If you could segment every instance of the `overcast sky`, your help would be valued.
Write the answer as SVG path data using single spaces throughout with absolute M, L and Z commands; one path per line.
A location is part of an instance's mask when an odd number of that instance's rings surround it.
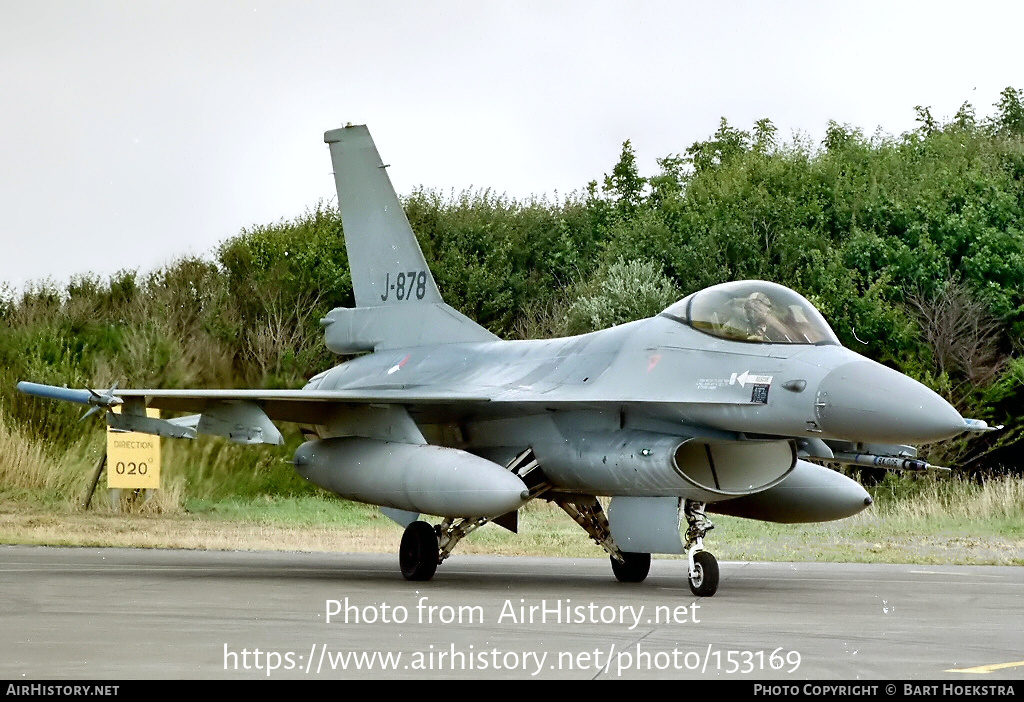
M 243 228 L 294 217 L 335 195 L 324 131 L 349 123 L 366 123 L 401 195 L 420 185 L 447 191 L 487 187 L 517 198 L 570 193 L 612 169 L 624 140 L 631 139 L 643 174 L 655 172 L 655 160 L 712 135 L 722 115 L 740 129 L 768 116 L 787 140 L 798 131 L 819 142 L 829 120 L 900 135 L 915 126 L 914 105 L 930 105 L 936 118 L 951 117 L 966 99 L 987 116 L 1003 87 L 1024 88 L 1024 57 L 1021 53 L 1024 2 L 655 2 L 436 0 L 413 2 L 0 0 L 0 281 L 16 287 L 48 277 L 63 285 L 76 272 L 109 275 L 124 267 L 149 271 L 184 255 L 206 255 Z

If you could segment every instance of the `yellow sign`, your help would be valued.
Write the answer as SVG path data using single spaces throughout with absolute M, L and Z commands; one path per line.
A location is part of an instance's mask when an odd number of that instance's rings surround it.
M 150 489 L 160 489 L 160 436 L 134 432 L 113 432 L 108 426 L 107 439 L 107 468 L 108 488 L 133 489 L 143 488 Z M 147 409 L 147 416 L 159 419 L 159 411 L 155 409 Z

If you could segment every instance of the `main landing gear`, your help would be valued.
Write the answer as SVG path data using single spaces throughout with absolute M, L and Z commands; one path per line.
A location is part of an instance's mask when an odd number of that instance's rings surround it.
M 622 561 L 617 560 L 614 555 L 610 556 L 612 571 L 618 581 L 626 583 L 638 583 L 643 581 L 649 573 L 651 561 L 651 554 L 647 553 L 621 552 Z
M 517 511 L 495 517 L 446 518 L 436 527 L 422 521 L 414 521 L 405 528 L 399 551 L 400 566 L 404 577 L 411 581 L 426 581 L 432 578 L 439 564 L 449 557 L 459 541 L 470 533 L 492 521 L 516 534 L 518 525 Z M 516 456 L 506 467 L 511 472 L 521 478 L 529 489 L 531 499 L 536 497 L 551 487 L 542 473 L 532 448 L 528 448 Z
M 447 558 L 460 540 L 473 531 L 491 521 L 493 518 L 447 518 L 439 525 L 433 526 L 423 521 L 415 521 L 409 524 L 404 531 L 399 550 L 399 562 L 403 576 L 409 581 L 426 581 L 432 578 L 439 564 Z
M 427 581 L 433 577 L 439 564 L 447 558 L 460 540 L 473 531 L 492 520 L 488 518 L 448 518 L 435 527 L 424 521 L 414 521 L 406 527 L 399 550 L 399 560 L 403 576 L 409 581 Z M 608 521 L 598 500 L 589 496 L 575 496 L 571 498 L 551 498 L 565 511 L 601 546 L 609 553 L 612 570 L 617 580 L 624 583 L 640 583 L 649 575 L 652 554 L 621 551 L 611 537 Z M 685 535 L 684 551 L 688 561 L 688 583 L 692 594 L 701 597 L 710 597 L 716 593 L 719 583 L 719 567 L 716 558 L 703 548 L 703 538 L 714 526 L 705 514 L 705 503 L 686 499 L 683 510 L 688 526 Z
M 402 573 L 406 580 L 415 581 L 426 581 L 432 578 L 439 564 L 439 546 L 438 537 L 434 527 L 423 521 L 414 521 L 405 528 L 399 550 L 399 560 Z

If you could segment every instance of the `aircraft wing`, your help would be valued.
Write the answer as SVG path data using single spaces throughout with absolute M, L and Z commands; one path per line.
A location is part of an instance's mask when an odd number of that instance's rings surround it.
M 112 389 L 100 392 L 89 389 L 73 389 L 22 381 L 16 386 L 20 392 L 35 396 L 79 403 L 99 408 L 112 408 L 119 405 L 134 406 L 140 414 L 143 407 L 194 414 L 198 417 L 169 420 L 174 426 L 195 428 L 200 416 L 208 421 L 212 418 L 229 423 L 257 426 L 262 424 L 262 416 L 270 420 L 314 424 L 322 423 L 334 406 L 376 404 L 431 408 L 456 407 L 488 402 L 490 398 L 449 392 L 442 393 L 418 392 L 394 388 L 324 391 L 293 389 Z M 195 433 L 175 433 L 164 420 L 148 420 L 141 417 L 132 420 L 131 430 L 174 436 L 187 436 Z M 111 420 L 111 426 L 122 429 L 117 424 Z
M 66 388 L 23 381 L 17 384 L 19 392 L 35 396 L 74 402 L 99 408 L 128 404 L 140 408 L 153 408 L 179 413 L 210 414 L 226 408 L 252 407 L 271 420 L 307 424 L 321 424 L 335 407 L 345 405 L 395 405 L 404 407 L 417 417 L 437 418 L 472 414 L 500 416 L 530 414 L 554 410 L 615 409 L 630 407 L 638 411 L 668 419 L 678 419 L 668 407 L 633 402 L 622 398 L 557 398 L 540 393 L 481 388 L 475 392 L 441 391 L 434 387 L 366 386 L 351 389 L 331 390 L 296 389 L 112 389 L 105 391 Z
M 399 404 L 407 406 L 420 405 L 447 405 L 486 402 L 488 398 L 449 393 L 439 394 L 422 394 L 391 389 L 368 392 L 364 390 L 352 391 L 265 390 L 237 389 L 214 390 L 204 389 L 168 390 L 164 389 L 117 390 L 117 395 L 123 398 L 140 398 L 146 406 L 170 411 L 201 413 L 220 403 L 253 403 L 262 408 L 269 418 L 280 421 L 317 423 L 322 420 L 330 405 L 345 404 Z

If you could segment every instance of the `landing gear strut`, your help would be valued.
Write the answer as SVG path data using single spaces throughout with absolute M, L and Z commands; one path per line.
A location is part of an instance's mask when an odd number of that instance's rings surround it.
M 423 521 L 415 521 L 406 526 L 399 549 L 400 566 L 404 577 L 411 581 L 426 581 L 432 578 L 439 564 L 447 558 L 460 540 L 473 531 L 494 519 L 482 517 L 478 518 L 445 519 L 440 525 L 433 526 Z
M 411 581 L 427 581 L 433 577 L 439 564 L 449 557 L 458 543 L 469 534 L 488 523 L 493 522 L 513 532 L 517 532 L 517 512 L 491 517 L 468 517 L 462 518 L 448 517 L 435 527 L 424 521 L 412 521 L 405 529 L 399 550 L 400 566 L 404 577 Z M 532 448 L 528 448 L 513 459 L 506 467 L 511 472 L 521 478 L 528 487 L 532 498 L 546 491 L 550 486 L 539 467 Z
M 684 512 L 688 527 L 686 534 L 686 543 L 684 547 L 688 557 L 688 579 L 691 592 L 697 596 L 713 596 L 717 590 L 719 582 L 719 569 L 717 559 L 703 548 L 703 538 L 714 526 L 705 514 L 705 503 L 687 499 L 684 505 Z
M 586 531 L 596 543 L 606 550 L 609 555 L 613 573 L 619 582 L 630 583 L 638 583 L 643 581 L 649 573 L 651 561 L 651 553 L 624 552 L 618 547 L 611 535 L 609 523 L 600 503 L 594 496 L 575 496 L 571 498 L 557 498 L 552 500 Z

